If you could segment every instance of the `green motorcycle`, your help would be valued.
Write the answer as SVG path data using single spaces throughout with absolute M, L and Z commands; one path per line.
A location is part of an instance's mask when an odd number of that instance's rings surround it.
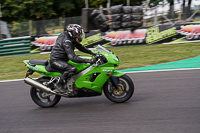
M 39 106 L 44 107 L 51 107 L 56 105 L 60 101 L 61 97 L 73 98 L 76 97 L 86 97 L 97 96 L 102 95 L 102 91 L 104 91 L 105 96 L 110 100 L 117 103 L 122 103 L 130 99 L 134 92 L 134 86 L 133 82 L 130 77 L 129 77 L 124 73 L 115 71 L 115 67 L 119 65 L 120 61 L 114 52 L 111 51 L 100 45 L 97 45 L 92 51 L 97 54 L 97 60 L 95 64 L 75 63 L 69 60 L 68 62 L 73 65 L 77 68 L 76 74 L 74 75 L 68 80 L 63 84 L 64 91 L 60 92 L 60 91 L 56 89 L 56 85 L 59 81 L 62 71 L 57 70 L 51 67 L 47 60 L 37 60 L 33 59 L 27 60 L 23 60 L 24 64 L 28 69 L 24 82 L 32 86 L 30 92 L 31 97 L 34 102 Z M 35 80 L 29 77 L 29 75 L 33 75 L 34 71 L 46 76 L 44 76 Z M 80 56 L 83 58 L 90 59 L 93 57 L 85 56 Z

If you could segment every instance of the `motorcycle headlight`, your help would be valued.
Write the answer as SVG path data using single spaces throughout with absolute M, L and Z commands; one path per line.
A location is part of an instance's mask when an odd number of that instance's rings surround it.
M 120 62 L 120 60 L 117 56 L 113 58 L 115 59 L 115 60 L 119 62 Z

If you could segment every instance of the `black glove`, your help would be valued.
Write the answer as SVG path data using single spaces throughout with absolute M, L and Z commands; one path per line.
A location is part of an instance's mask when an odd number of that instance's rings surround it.
M 86 59 L 86 63 L 88 63 L 92 64 L 96 63 L 97 58 L 96 57 L 91 59 Z
M 92 56 L 96 57 L 97 54 L 92 52 L 91 53 Z

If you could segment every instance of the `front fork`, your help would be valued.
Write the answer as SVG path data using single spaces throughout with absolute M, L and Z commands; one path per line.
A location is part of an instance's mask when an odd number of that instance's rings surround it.
M 114 87 L 119 91 L 118 82 L 119 84 L 119 77 L 120 77 L 126 73 L 120 72 L 116 72 L 116 71 L 110 76 L 110 80 Z

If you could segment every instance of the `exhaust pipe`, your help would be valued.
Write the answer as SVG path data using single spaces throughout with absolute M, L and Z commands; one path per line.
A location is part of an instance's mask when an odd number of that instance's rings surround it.
M 34 80 L 28 77 L 27 77 L 24 79 L 25 83 L 26 83 L 30 85 L 43 91 L 49 93 L 55 94 L 57 93 L 53 91 L 49 88 Z

